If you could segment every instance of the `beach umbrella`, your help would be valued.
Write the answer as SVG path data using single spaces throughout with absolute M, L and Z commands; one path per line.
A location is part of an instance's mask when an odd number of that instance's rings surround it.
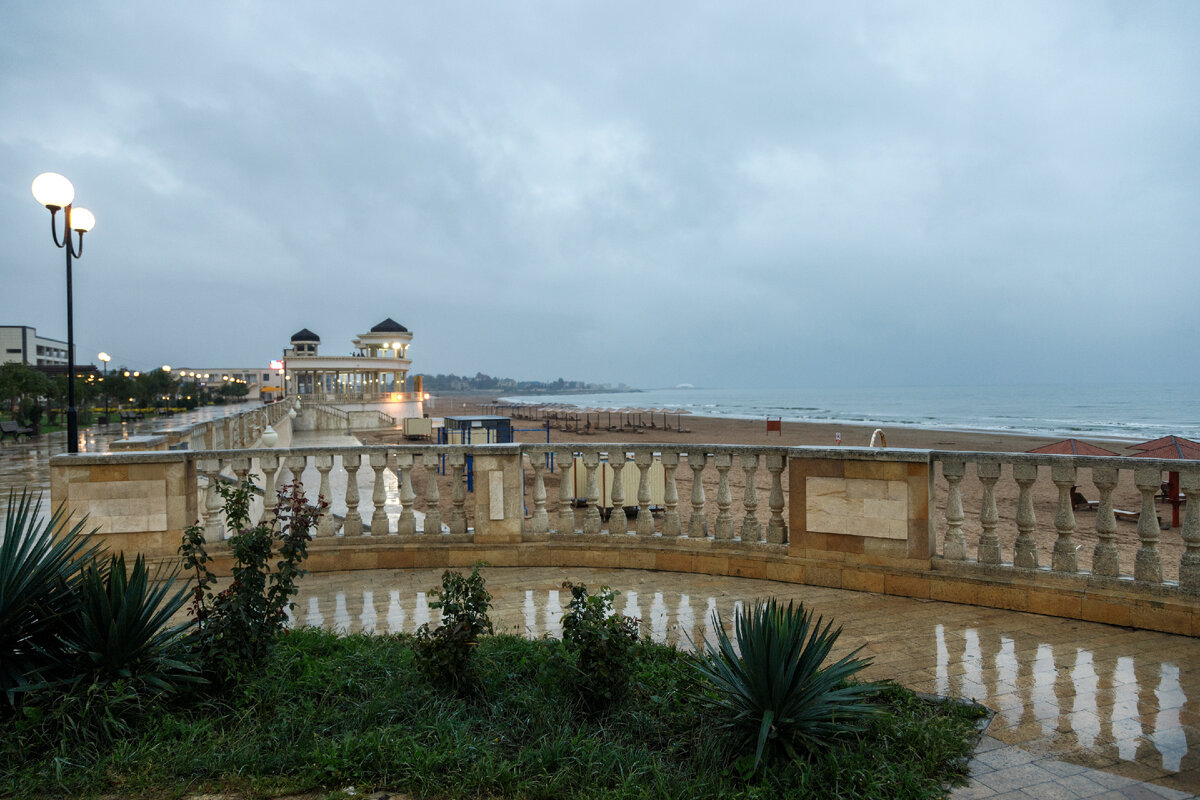
M 1032 454 L 1049 454 L 1095 456 L 1118 456 L 1115 452 L 1073 438 L 1069 438 L 1026 451 Z
M 1129 448 L 1136 451 L 1131 457 L 1180 460 L 1200 460 L 1200 444 L 1182 437 L 1171 435 L 1133 445 Z M 1183 501 L 1179 492 L 1179 472 L 1172 470 L 1169 475 L 1167 496 L 1172 506 L 1172 527 L 1179 527 L 1179 507 Z

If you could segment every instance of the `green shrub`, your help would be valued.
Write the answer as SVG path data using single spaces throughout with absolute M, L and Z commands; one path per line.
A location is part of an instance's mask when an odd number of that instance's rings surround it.
M 572 593 L 572 598 L 562 619 L 564 648 L 575 657 L 575 687 L 586 708 L 593 713 L 603 711 L 619 703 L 628 691 L 631 670 L 636 658 L 636 647 L 638 640 L 638 620 L 613 613 L 613 600 L 617 593 L 604 585 L 596 595 L 589 594 L 585 585 L 568 582 L 561 585 Z
M 753 753 L 752 769 L 757 769 L 764 759 L 784 755 L 796 760 L 802 751 L 815 751 L 829 745 L 833 737 L 862 729 L 863 722 L 877 710 L 868 700 L 879 687 L 871 683 L 847 683 L 848 679 L 869 665 L 871 660 L 855 658 L 858 650 L 822 668 L 842 629 L 832 630 L 832 621 L 822 628 L 823 617 L 812 623 L 812 612 L 790 602 L 785 609 L 773 598 L 744 607 L 734 618 L 736 648 L 717 619 L 718 645 L 707 644 L 694 663 L 699 673 L 709 680 L 710 690 L 707 698 L 713 717 L 734 736 L 738 746 Z
M 124 553 L 112 557 L 105 567 L 93 561 L 84 566 L 78 588 L 81 601 L 78 611 L 69 619 L 64 639 L 74 655 L 74 680 L 78 682 L 106 684 L 121 680 L 169 694 L 199 680 L 190 658 L 183 633 L 193 625 L 191 621 L 168 627 L 169 620 L 189 599 L 186 585 L 175 590 L 175 575 L 161 576 L 152 582 L 143 555 L 136 556 L 132 570 L 127 570 Z
M 18 705 L 21 695 L 34 685 L 60 682 L 70 679 L 73 656 L 64 636 L 66 623 L 79 610 L 81 569 L 101 551 L 98 546 L 88 544 L 82 520 L 68 529 L 69 520 L 63 506 L 55 510 L 48 522 L 40 520 L 41 500 L 23 491 L 19 496 L 9 493 L 3 540 L 0 544 L 0 686 L 10 706 Z
M 431 593 L 439 599 L 429 605 L 433 609 L 441 609 L 442 621 L 438 628 L 431 630 L 427 622 L 418 629 L 414 642 L 417 667 L 432 682 L 462 692 L 474 689 L 476 682 L 472 662 L 472 652 L 483 634 L 494 632 L 488 613 L 492 598 L 486 589 L 484 579 L 479 573 L 480 565 L 476 565 L 470 576 L 464 577 L 461 573 L 448 570 L 443 573 L 441 588 L 434 588 Z
M 180 550 L 185 568 L 196 574 L 191 611 L 198 625 L 199 650 L 208 677 L 221 684 L 231 684 L 243 671 L 252 670 L 263 661 L 279 633 L 286 628 L 290 599 L 297 591 L 296 582 L 305 572 L 300 566 L 306 557 L 312 530 L 328 503 L 320 498 L 315 505 L 307 503 L 300 483 L 280 486 L 273 518 L 251 526 L 249 505 L 256 486 L 249 477 L 235 486 L 217 485 L 216 489 L 223 499 L 227 525 L 233 532 L 228 541 L 235 562 L 230 585 L 217 593 L 214 588 L 217 580 L 209 568 L 203 528 L 195 525 L 185 530 Z

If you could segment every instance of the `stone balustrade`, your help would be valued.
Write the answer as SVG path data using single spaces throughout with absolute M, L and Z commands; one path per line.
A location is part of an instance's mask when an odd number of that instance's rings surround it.
M 934 569 L 991 579 L 1011 574 L 1040 577 L 1049 582 L 1077 586 L 1081 597 L 1102 588 L 1123 589 L 1161 597 L 1185 596 L 1200 597 L 1200 503 L 1185 503 L 1181 527 L 1170 527 L 1171 508 L 1166 505 L 1162 519 L 1156 501 L 1165 475 L 1175 471 L 1184 497 L 1200 496 L 1200 462 L 1135 458 L 967 452 L 931 452 L 930 465 L 939 465 L 946 492 L 941 558 L 934 561 Z M 1057 497 L 1052 518 L 1039 524 L 1034 502 L 1034 487 L 1039 479 L 1052 481 Z M 1002 530 L 996 490 L 1006 480 L 1016 485 L 1017 497 L 1010 531 Z M 1164 559 L 1159 547 L 1164 537 L 1175 538 L 1173 550 L 1180 550 L 1177 581 L 1164 581 Z M 1128 496 L 1130 483 L 1138 493 L 1137 511 L 1114 509 L 1114 489 L 1124 484 Z M 963 509 L 964 484 L 976 480 L 981 490 L 978 508 Z M 1118 545 L 1136 549 L 1130 569 L 1123 570 Z M 969 538 L 963 531 L 967 521 L 977 522 L 977 534 Z M 1089 547 L 1082 554 L 1089 568 L 1081 566 L 1082 545 L 1076 537 L 1087 537 Z M 1119 531 L 1118 515 L 1128 523 Z M 1097 500 L 1087 502 L 1088 493 Z
M 263 490 L 254 518 L 271 518 L 277 488 L 294 480 L 331 503 L 318 522 L 308 564 L 312 571 L 471 565 L 637 568 L 742 576 L 1018 609 L 1200 636 L 1200 598 L 1196 586 L 1199 505 L 1188 509 L 1182 537 L 1187 544 L 1178 582 L 1162 580 L 1157 525 L 1137 525 L 1141 545 L 1134 576 L 1115 575 L 1109 554 L 1115 532 L 1106 492 L 1120 470 L 1133 471 L 1150 520 L 1162 470 L 1181 469 L 1185 491 L 1200 490 L 1200 462 L 1176 462 L 868 449 L 651 444 L 527 444 L 253 448 L 63 455 L 51 460 L 52 501 L 89 516 L 113 549 L 139 550 L 162 561 L 173 560 L 184 526 L 202 524 L 219 568 L 229 568 L 218 483 L 254 474 Z M 1080 469 L 1089 470 L 1101 497 L 1093 571 L 1078 571 L 1069 494 Z M 1052 478 L 1060 497 L 1050 564 L 1043 566 L 1031 490 L 1040 466 Z M 996 485 L 1007 472 L 1017 485 L 1013 537 L 1000 530 Z M 983 507 L 969 509 L 982 527 L 977 541 L 967 542 L 962 482 L 981 481 Z M 254 422 L 233 421 L 230 442 L 249 440 L 238 428 Z

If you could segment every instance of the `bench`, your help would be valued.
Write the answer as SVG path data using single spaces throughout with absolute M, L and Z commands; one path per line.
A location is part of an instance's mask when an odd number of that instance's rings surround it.
M 0 421 L 0 442 L 6 437 L 11 435 L 15 442 L 19 436 L 30 436 L 34 434 L 34 430 L 30 427 L 22 426 L 18 421 Z
M 119 411 L 121 422 L 129 422 L 144 419 L 144 413 L 137 411 Z

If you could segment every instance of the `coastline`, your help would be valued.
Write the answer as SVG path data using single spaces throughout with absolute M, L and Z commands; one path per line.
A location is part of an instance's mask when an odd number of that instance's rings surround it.
M 640 435 L 628 430 L 610 431 L 606 428 L 597 428 L 593 434 L 584 436 L 552 428 L 550 441 L 628 441 L 635 438 L 664 443 L 695 442 L 773 446 L 836 446 L 836 434 L 841 433 L 841 445 L 848 447 L 868 447 L 875 426 L 816 422 L 782 422 L 780 432 L 766 432 L 766 418 L 748 419 L 724 416 L 709 416 L 693 413 L 680 415 L 667 414 L 668 428 L 662 427 L 662 414 L 654 414 L 655 427 L 644 426 Z M 882 428 L 889 448 L 991 452 L 1023 452 L 1066 438 L 986 430 L 965 430 L 896 426 Z M 486 405 L 499 401 L 495 395 L 464 395 L 439 398 L 430 412 L 431 416 L 490 413 Z M 1127 447 L 1137 440 L 1082 436 L 1083 441 L 1095 441 L 1123 456 L 1131 452 Z M 545 424 L 539 420 L 514 420 L 516 428 L 533 428 Z M 521 441 L 533 441 L 528 434 L 517 437 Z M 677 430 L 677 418 L 684 431 Z

